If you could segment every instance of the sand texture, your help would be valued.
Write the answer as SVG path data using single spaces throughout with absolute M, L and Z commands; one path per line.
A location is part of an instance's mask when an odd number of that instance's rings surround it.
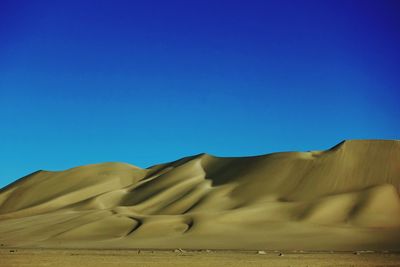
M 83 166 L 59 172 L 39 171 L 26 176 L 4 188 L 0 192 L 0 244 L 4 247 L 26 247 L 116 249 L 125 248 L 194 249 L 337 250 L 400 250 L 400 141 L 368 140 L 343 142 L 326 151 L 295 152 L 276 153 L 260 156 L 236 158 L 223 158 L 202 154 L 143 169 L 124 163 L 106 163 Z
M 220 267 L 289 267 L 287 266 L 309 267 L 400 267 L 400 254 L 388 253 L 371 253 L 367 252 L 357 253 L 332 253 L 328 252 L 322 253 L 288 252 L 267 252 L 264 254 L 260 254 L 255 251 L 187 251 L 179 252 L 171 251 L 106 250 L 89 250 L 81 249 L 77 250 L 61 249 L 13 249 L 11 253 L 9 249 L 0 249 L 0 266 L 9 267 L 25 267 L 29 266 L 36 267 L 107 267 L 111 266 L 126 267 L 209 267 L 213 266 Z

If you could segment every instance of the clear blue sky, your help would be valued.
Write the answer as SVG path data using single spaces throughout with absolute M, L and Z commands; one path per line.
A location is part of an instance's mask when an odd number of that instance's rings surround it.
M 223 156 L 240 156 L 262 154 L 278 151 L 326 149 L 344 139 L 400 139 L 400 38 L 400 1 L 233 1 L 122 1 L 77 1 L 29 1 L 1 0 L 0 6 L 0 187 L 37 169 L 60 170 L 80 165 L 109 161 L 124 161 L 143 167 L 203 152 Z

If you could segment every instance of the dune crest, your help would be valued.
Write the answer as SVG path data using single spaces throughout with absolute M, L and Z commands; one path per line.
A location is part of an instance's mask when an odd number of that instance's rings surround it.
M 59 172 L 41 171 L 35 172 L 0 190 L 0 243 L 8 246 L 47 247 L 118 248 L 165 248 L 250 249 L 300 249 L 309 250 L 400 249 L 400 141 L 382 140 L 356 140 L 343 142 L 326 151 L 284 152 L 251 157 L 222 158 L 206 154 L 202 154 L 143 169 L 124 163 L 106 163 L 83 166 Z

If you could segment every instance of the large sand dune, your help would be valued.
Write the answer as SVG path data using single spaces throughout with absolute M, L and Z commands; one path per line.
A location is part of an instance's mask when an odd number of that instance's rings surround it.
M 39 171 L 29 175 L 8 186 L 0 191 L 0 243 L 4 246 L 24 247 L 124 248 L 252 249 L 321 250 L 400 250 L 400 141 L 345 141 L 326 151 L 286 152 L 253 157 L 223 158 L 202 154 L 143 169 L 125 163 L 107 163 L 90 165 L 57 172 Z

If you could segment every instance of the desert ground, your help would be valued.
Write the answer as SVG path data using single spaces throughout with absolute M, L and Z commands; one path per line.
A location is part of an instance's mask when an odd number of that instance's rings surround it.
M 12 249 L 13 253 L 8 249 L 0 249 L 0 266 L 11 267 L 34 266 L 40 267 L 44 266 L 65 267 L 104 267 L 108 266 L 131 267 L 180 267 L 227 266 L 232 267 L 251 266 L 258 267 L 269 266 L 273 267 L 302 266 L 325 266 L 354 267 L 361 266 L 365 267 L 380 266 L 384 267 L 400 266 L 400 254 L 363 252 L 353 253 L 355 252 L 283 252 L 271 251 L 264 254 L 260 254 L 256 251 L 191 251 L 131 250 L 76 250 L 54 249 Z
M 96 266 L 117 260 L 120 265 L 142 263 L 152 267 L 158 264 L 185 265 L 189 262 L 194 266 L 208 262 L 213 265 L 219 261 L 235 266 L 245 261 L 247 266 L 285 266 L 299 263 L 312 266 L 326 264 L 333 266 L 377 266 L 376 264 L 396 265 L 399 261 L 396 252 L 400 251 L 400 140 L 355 140 L 342 142 L 326 151 L 283 152 L 251 157 L 218 157 L 203 153 L 143 169 L 130 164 L 114 162 L 88 165 L 61 171 L 38 171 L 24 177 L 0 190 L 0 230 L 1 266 L 40 266 L 44 264 L 52 266 L 82 266 Z M 263 255 L 233 251 L 289 251 L 285 257 L 278 257 L 273 253 Z M 350 253 L 293 253 L 293 251 L 347 251 Z M 390 253 L 351 254 L 351 251 L 386 251 Z M 169 253 L 178 248 L 192 252 Z M 193 252 L 194 250 L 219 251 L 214 253 Z M 134 253 L 137 248 L 143 250 L 142 254 Z M 154 249 L 158 251 L 154 253 L 145 252 Z

